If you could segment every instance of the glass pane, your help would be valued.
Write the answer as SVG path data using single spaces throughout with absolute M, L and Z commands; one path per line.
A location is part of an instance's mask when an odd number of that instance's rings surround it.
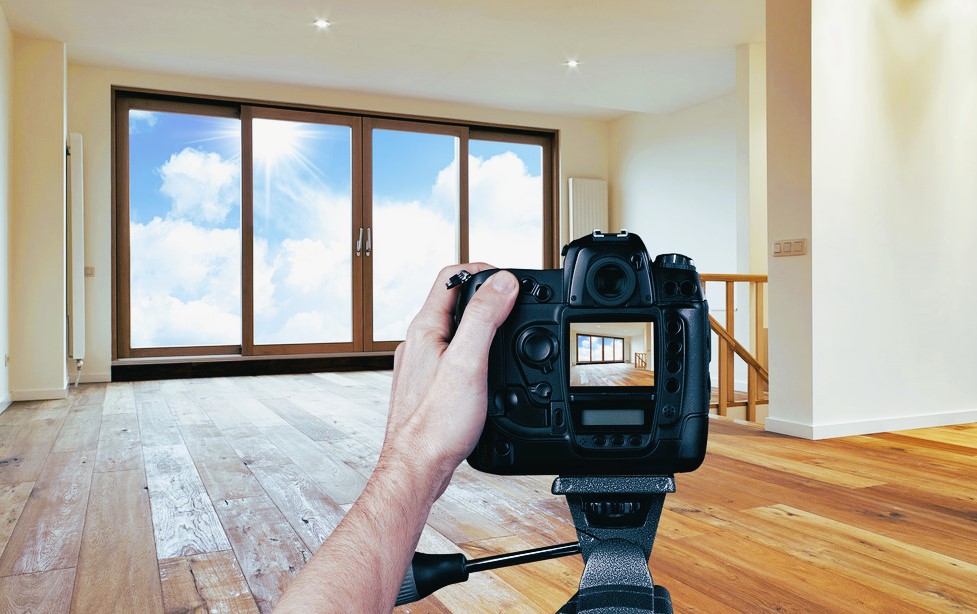
M 603 338 L 604 352 L 604 359 L 607 363 L 614 360 L 614 338 Z
M 240 121 L 236 119 L 139 110 L 130 110 L 128 119 L 129 131 L 130 347 L 135 348 L 241 344 L 241 298 Z
M 349 126 L 254 118 L 253 122 L 254 266 L 254 340 L 255 345 L 309 343 L 352 342 L 352 132 Z
M 614 339 L 614 361 L 624 361 L 624 339 Z
M 469 140 L 469 259 L 473 262 L 484 261 L 500 267 L 540 269 L 543 264 L 543 188 L 542 165 L 543 147 L 536 145 Z
M 455 136 L 386 130 L 373 130 L 373 196 L 372 209 L 373 255 L 373 341 L 392 341 L 404 339 L 408 325 L 422 305 L 438 272 L 445 266 L 458 262 L 459 167 L 458 163 L 459 139 Z
M 577 358 L 577 362 L 589 362 L 591 357 L 590 352 L 590 337 L 583 335 L 577 335 L 577 350 L 578 354 Z
M 602 342 L 600 337 L 591 337 L 591 360 L 594 362 L 601 362 L 603 359 L 603 355 L 602 351 L 603 347 Z

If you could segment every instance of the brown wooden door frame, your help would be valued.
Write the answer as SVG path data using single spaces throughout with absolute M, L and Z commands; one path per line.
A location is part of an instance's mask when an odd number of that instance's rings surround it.
M 555 197 L 558 193 L 559 177 L 554 180 L 555 170 L 558 166 L 556 135 L 514 133 L 480 129 L 472 129 L 469 133 L 469 140 L 474 140 L 534 145 L 542 147 L 542 162 L 541 169 L 543 194 L 542 196 L 543 254 L 542 260 L 544 270 L 559 267 L 559 202 Z
M 139 110 L 221 117 L 239 118 L 238 108 L 230 105 L 198 104 L 115 94 L 113 165 L 114 178 L 113 183 L 114 196 L 117 206 L 113 207 L 113 232 L 115 239 L 115 249 L 113 255 L 113 358 L 148 358 L 178 355 L 195 356 L 233 354 L 241 351 L 241 345 L 212 345 L 169 347 L 131 348 L 131 263 L 129 181 L 130 168 L 129 159 L 129 110 Z M 125 152 L 125 156 L 119 156 L 115 152 Z
M 372 257 L 364 251 L 358 258 L 354 250 L 360 227 L 372 235 L 372 132 L 373 128 L 456 136 L 459 140 L 458 262 L 467 262 L 469 255 L 469 139 L 517 143 L 540 144 L 543 148 L 543 188 L 544 268 L 558 265 L 559 221 L 558 132 L 512 127 L 463 123 L 446 120 L 389 116 L 378 117 L 365 114 L 326 109 L 291 107 L 258 101 L 230 100 L 112 87 L 114 119 L 112 126 L 113 182 L 112 232 L 115 242 L 112 264 L 113 334 L 112 359 L 127 358 L 214 355 L 235 355 L 252 356 L 290 354 L 323 354 L 343 352 L 382 352 L 394 350 L 400 341 L 373 341 L 373 278 Z M 128 115 L 130 109 L 240 118 L 242 143 L 241 254 L 242 345 L 177 347 L 131 348 L 131 291 Z M 349 343 L 254 345 L 253 238 L 253 161 L 251 120 L 256 117 L 348 125 L 352 132 L 352 237 L 353 241 L 352 288 L 353 340 Z
M 363 313 L 363 258 L 356 254 L 357 229 L 362 225 L 363 197 L 362 182 L 363 163 L 361 118 L 357 117 L 316 112 L 246 106 L 242 107 L 242 136 L 247 130 L 248 140 L 242 147 L 242 215 L 248 221 L 242 228 L 242 276 L 245 280 L 242 291 L 245 336 L 241 354 L 247 356 L 344 353 L 364 351 L 363 321 L 359 314 Z M 351 263 L 351 323 L 352 339 L 348 342 L 321 343 L 273 344 L 255 345 L 254 340 L 254 321 L 253 254 L 254 236 L 253 213 L 253 175 L 252 122 L 255 118 L 283 120 L 297 122 L 348 126 L 351 131 L 351 188 L 352 228 L 348 231 L 353 233 Z
M 373 169 L 372 165 L 373 143 L 373 130 L 377 129 L 453 136 L 459 139 L 458 163 L 459 181 L 459 201 L 457 237 L 458 252 L 457 263 L 466 262 L 468 255 L 468 135 L 469 131 L 467 127 L 408 121 L 377 119 L 364 119 L 362 128 L 363 134 L 363 223 L 368 232 L 372 232 L 373 220 Z M 373 325 L 374 321 L 373 304 L 373 256 L 365 256 L 364 261 L 364 351 L 394 351 L 401 341 L 377 341 L 373 339 Z

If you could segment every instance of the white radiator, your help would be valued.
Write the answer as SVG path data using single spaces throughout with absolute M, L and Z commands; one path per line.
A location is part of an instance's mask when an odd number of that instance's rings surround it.
M 82 136 L 71 132 L 68 153 L 68 230 L 67 234 L 68 248 L 68 279 L 67 283 L 68 297 L 67 313 L 68 317 L 68 357 L 80 362 L 85 356 L 86 345 L 85 336 L 85 275 L 83 149 Z
M 580 178 L 570 177 L 569 182 L 569 212 L 570 238 L 573 239 L 590 234 L 596 229 L 610 231 L 608 227 L 608 194 L 606 181 L 601 179 Z

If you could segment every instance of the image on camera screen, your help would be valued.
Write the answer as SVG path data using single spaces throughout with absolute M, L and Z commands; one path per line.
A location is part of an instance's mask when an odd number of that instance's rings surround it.
M 571 350 L 569 357 L 570 387 L 640 386 L 654 386 L 653 331 L 654 324 L 650 322 L 578 322 L 570 324 L 570 336 Z

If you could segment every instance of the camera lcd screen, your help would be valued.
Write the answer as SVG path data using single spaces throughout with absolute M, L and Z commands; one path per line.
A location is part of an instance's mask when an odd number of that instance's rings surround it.
M 569 366 L 570 386 L 574 388 L 619 386 L 624 387 L 653 387 L 655 382 L 653 350 L 654 328 L 653 322 L 575 322 L 570 324 L 570 339 Z
M 583 426 L 640 426 L 644 424 L 644 411 L 640 409 L 586 409 L 581 412 L 581 422 Z

